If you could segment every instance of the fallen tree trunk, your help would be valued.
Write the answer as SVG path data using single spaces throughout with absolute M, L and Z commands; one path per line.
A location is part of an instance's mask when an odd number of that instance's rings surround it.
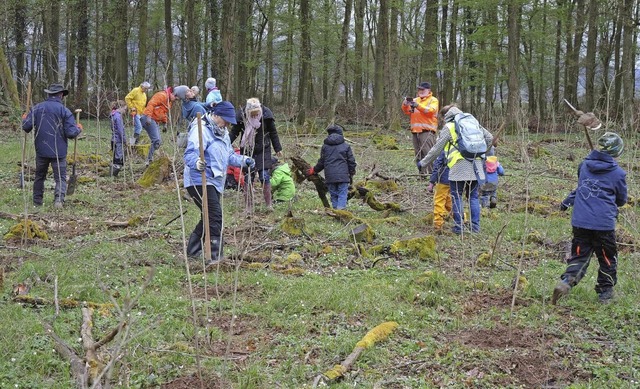
M 308 163 L 302 158 L 298 156 L 292 156 L 291 159 L 294 165 L 295 170 L 296 181 L 298 184 L 303 183 L 305 179 L 313 183 L 315 187 L 319 197 L 323 204 L 325 208 L 332 208 L 327 198 L 328 190 L 323 177 L 322 177 L 317 174 L 307 176 L 307 172 L 312 166 Z

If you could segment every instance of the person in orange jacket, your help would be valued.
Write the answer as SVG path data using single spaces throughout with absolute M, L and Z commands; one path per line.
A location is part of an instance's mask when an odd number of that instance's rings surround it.
M 171 107 L 171 103 L 176 99 L 172 87 L 167 87 L 165 90 L 155 93 L 145 108 L 141 117 L 141 122 L 151 141 L 151 145 L 145 165 L 147 165 L 152 161 L 155 150 L 159 148 L 161 144 L 161 140 L 158 123 L 168 123 L 168 114 Z
M 436 142 L 438 121 L 437 120 L 437 115 L 439 108 L 439 103 L 437 98 L 431 93 L 431 84 L 428 82 L 422 82 L 417 87 L 417 98 L 406 97 L 402 104 L 402 109 L 405 114 L 410 116 L 410 121 L 415 158 L 415 162 L 422 160 L 433 146 Z M 433 167 L 433 162 L 418 169 L 420 174 L 431 174 Z

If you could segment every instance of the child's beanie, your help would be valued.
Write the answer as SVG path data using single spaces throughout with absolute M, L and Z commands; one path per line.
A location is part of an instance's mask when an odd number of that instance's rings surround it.
M 496 172 L 498 165 L 498 160 L 497 156 L 487 156 L 485 164 L 487 173 L 492 173 Z
M 624 149 L 624 143 L 621 137 L 617 134 L 613 132 L 607 132 L 598 139 L 598 144 L 600 147 L 600 151 L 609 155 L 613 157 L 617 157 L 621 155 Z
M 205 86 L 208 92 L 209 91 L 213 89 L 216 88 L 216 84 L 217 82 L 215 78 L 209 77 L 205 82 Z

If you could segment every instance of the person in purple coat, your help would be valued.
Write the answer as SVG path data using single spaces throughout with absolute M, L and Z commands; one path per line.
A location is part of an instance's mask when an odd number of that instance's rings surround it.
M 552 304 L 556 304 L 558 299 L 568 294 L 571 288 L 577 284 L 585 275 L 592 255 L 595 251 L 599 264 L 599 269 L 595 289 L 601 303 L 607 303 L 613 298 L 613 289 L 617 282 L 617 248 L 615 230 L 618 208 L 627 203 L 627 194 L 626 173 L 614 160 L 623 153 L 624 144 L 620 136 L 612 132 L 607 132 L 598 139 L 599 150 L 593 150 L 578 167 L 578 186 L 560 203 L 560 210 L 564 211 L 573 206 L 572 220 L 573 234 L 571 253 L 566 270 L 553 291 Z
M 43 90 L 49 96 L 46 100 L 36 105 L 23 117 L 22 128 L 27 133 L 34 131 L 34 136 L 36 155 L 36 167 L 33 188 L 33 205 L 41 206 L 43 201 L 45 181 L 50 164 L 51 165 L 55 182 L 54 203 L 55 208 L 63 208 L 67 187 L 66 177 L 68 140 L 77 137 L 82 131 L 81 125 L 76 123 L 71 111 L 65 107 L 62 101 L 63 97 L 68 95 L 68 90 L 61 84 L 55 83 L 50 85 L 48 89 Z

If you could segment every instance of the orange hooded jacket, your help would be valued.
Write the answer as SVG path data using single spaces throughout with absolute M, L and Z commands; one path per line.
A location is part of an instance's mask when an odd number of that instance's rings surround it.
M 158 123 L 168 123 L 168 113 L 171 106 L 171 102 L 169 98 L 169 92 L 165 90 L 154 94 L 151 99 L 148 103 L 143 112 L 144 115 L 151 118 Z
M 415 109 L 413 113 L 411 113 L 411 106 L 403 104 L 402 109 L 405 114 L 410 115 L 411 133 L 420 133 L 426 131 L 436 132 L 438 124 L 437 115 L 439 108 L 439 103 L 437 98 L 433 96 L 431 92 L 425 97 L 415 97 L 414 100 L 418 105 Z

